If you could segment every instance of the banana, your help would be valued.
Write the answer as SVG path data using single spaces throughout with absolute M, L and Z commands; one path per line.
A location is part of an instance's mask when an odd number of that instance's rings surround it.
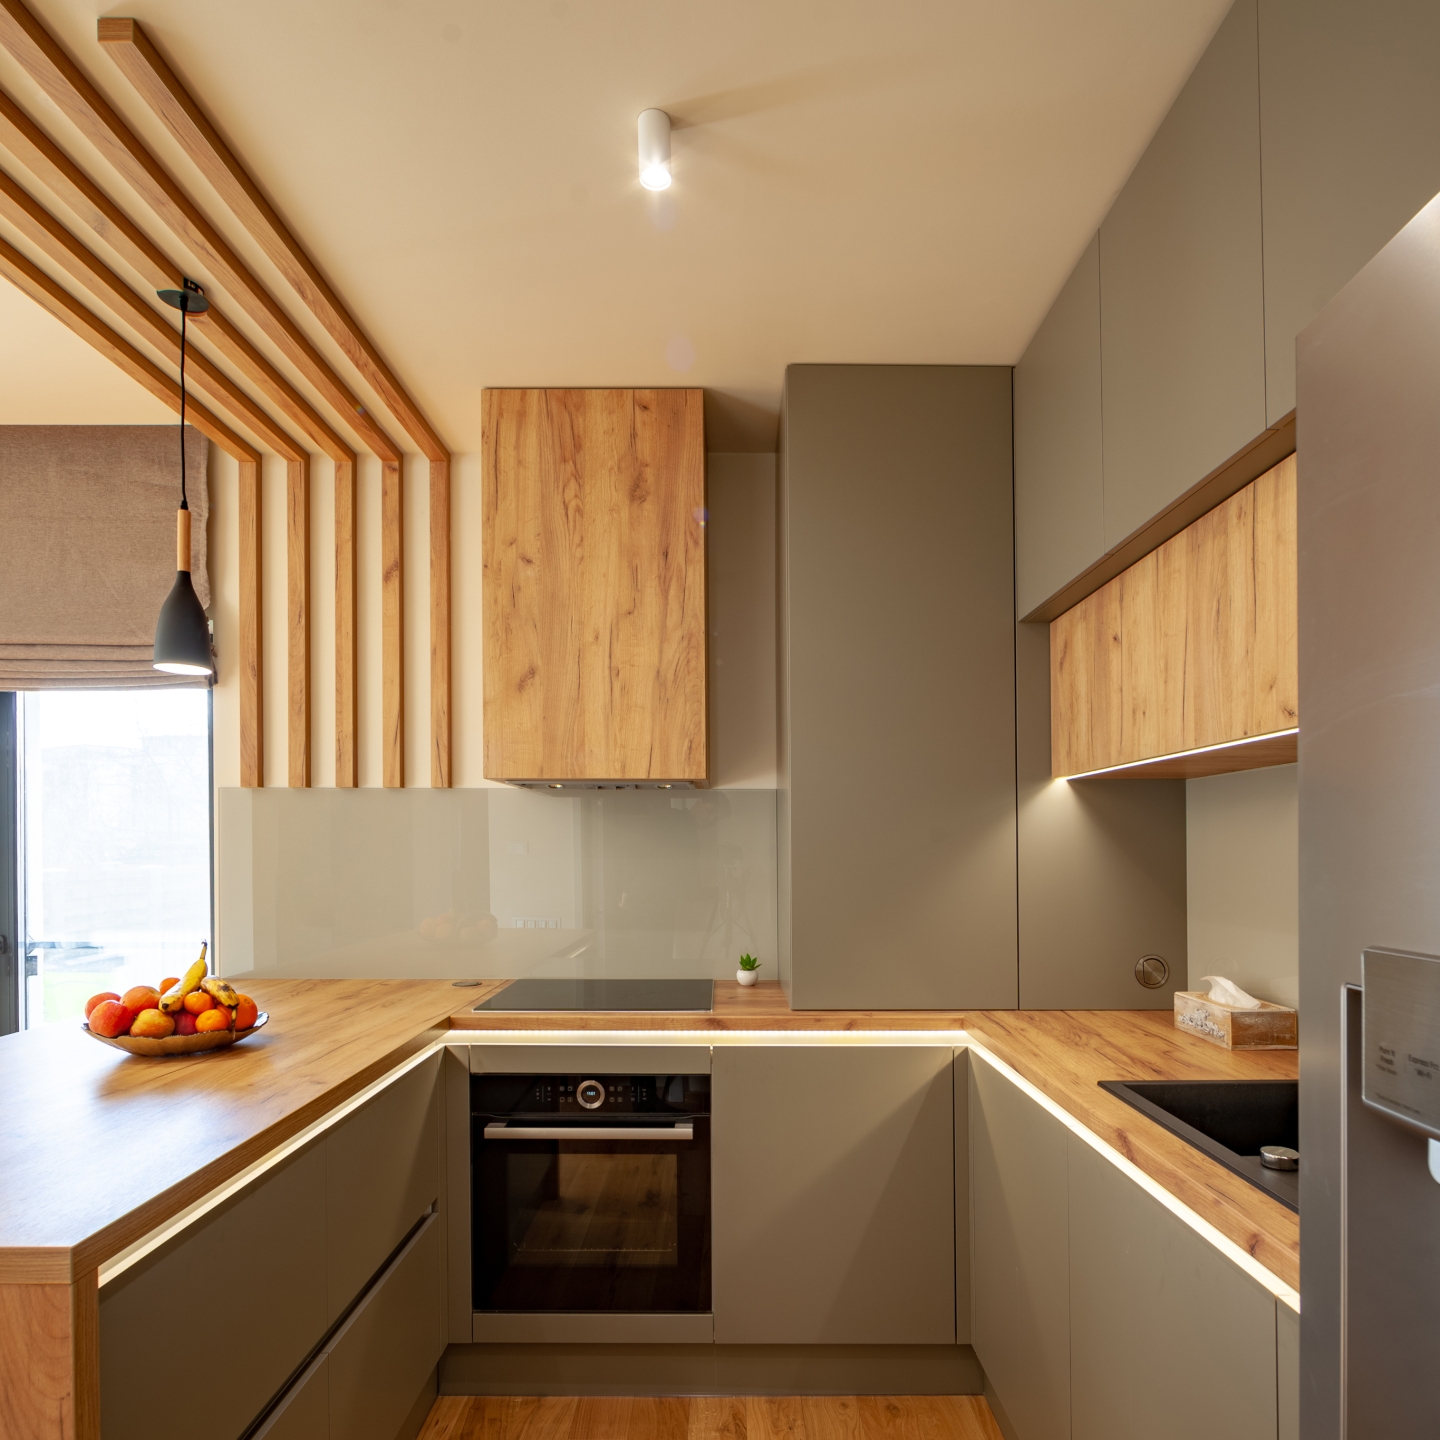
M 185 996 L 197 989 L 206 976 L 207 964 L 206 960 L 207 944 L 203 942 L 199 958 L 186 972 L 184 976 L 160 998 L 159 1007 L 164 1013 L 172 1014 L 181 1009 Z
M 239 1004 L 239 995 L 227 982 L 216 976 L 208 976 L 200 982 L 200 988 L 211 995 L 215 1002 L 233 1009 Z

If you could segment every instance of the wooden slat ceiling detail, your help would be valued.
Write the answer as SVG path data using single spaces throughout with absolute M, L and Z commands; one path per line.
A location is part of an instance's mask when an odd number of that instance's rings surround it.
M 358 784 L 357 689 L 356 459 L 354 447 L 260 351 L 234 321 L 237 313 L 262 333 L 364 447 L 381 460 L 383 784 L 403 786 L 404 707 L 401 513 L 403 506 L 402 452 L 378 419 L 326 361 L 278 299 L 265 289 L 210 220 L 22 0 L 0 0 L 0 41 L 143 203 L 142 216 L 160 221 L 201 265 L 213 308 L 191 327 L 190 373 L 216 413 L 192 400 L 194 423 L 240 463 L 240 737 L 242 785 L 263 786 L 260 453 L 220 418 L 223 414 L 287 464 L 287 771 L 290 786 L 310 784 L 310 445 L 335 462 L 335 750 L 337 787 Z M 430 465 L 430 776 L 432 787 L 451 784 L 449 450 L 323 274 L 138 23 L 125 18 L 99 21 L 99 40 L 341 349 L 364 383 L 374 390 Z M 185 270 L 5 93 L 0 90 L 0 144 L 147 286 L 179 289 Z M 65 281 L 128 326 L 169 365 L 178 357 L 178 335 L 168 316 L 100 258 L 18 181 L 0 169 L 0 221 L 37 248 Z M 150 359 L 18 250 L 0 240 L 0 271 L 167 404 L 178 401 L 178 386 Z M 258 401 L 209 357 L 218 354 L 265 397 Z

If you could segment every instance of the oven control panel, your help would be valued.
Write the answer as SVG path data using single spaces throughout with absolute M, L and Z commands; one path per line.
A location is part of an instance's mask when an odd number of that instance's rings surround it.
M 657 1076 L 575 1074 L 571 1075 L 476 1075 L 471 1078 L 472 1113 L 479 1117 L 504 1118 L 527 1116 L 573 1116 L 577 1117 L 627 1115 L 708 1114 L 711 1082 L 709 1075 Z

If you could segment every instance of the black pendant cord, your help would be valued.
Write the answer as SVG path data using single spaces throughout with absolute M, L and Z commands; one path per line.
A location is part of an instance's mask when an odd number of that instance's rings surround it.
M 188 303 L 181 306 L 182 325 L 179 372 L 180 376 L 180 449 L 182 499 L 180 509 L 184 511 L 189 509 L 186 490 L 185 414 L 186 402 L 185 368 L 187 340 Z

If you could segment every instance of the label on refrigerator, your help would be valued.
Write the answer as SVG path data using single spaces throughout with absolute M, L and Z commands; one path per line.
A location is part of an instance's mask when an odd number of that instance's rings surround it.
M 1383 949 L 1366 949 L 1362 961 L 1363 999 L 1363 1071 L 1362 1098 L 1367 1105 L 1430 1136 L 1440 1137 L 1440 957 Z

